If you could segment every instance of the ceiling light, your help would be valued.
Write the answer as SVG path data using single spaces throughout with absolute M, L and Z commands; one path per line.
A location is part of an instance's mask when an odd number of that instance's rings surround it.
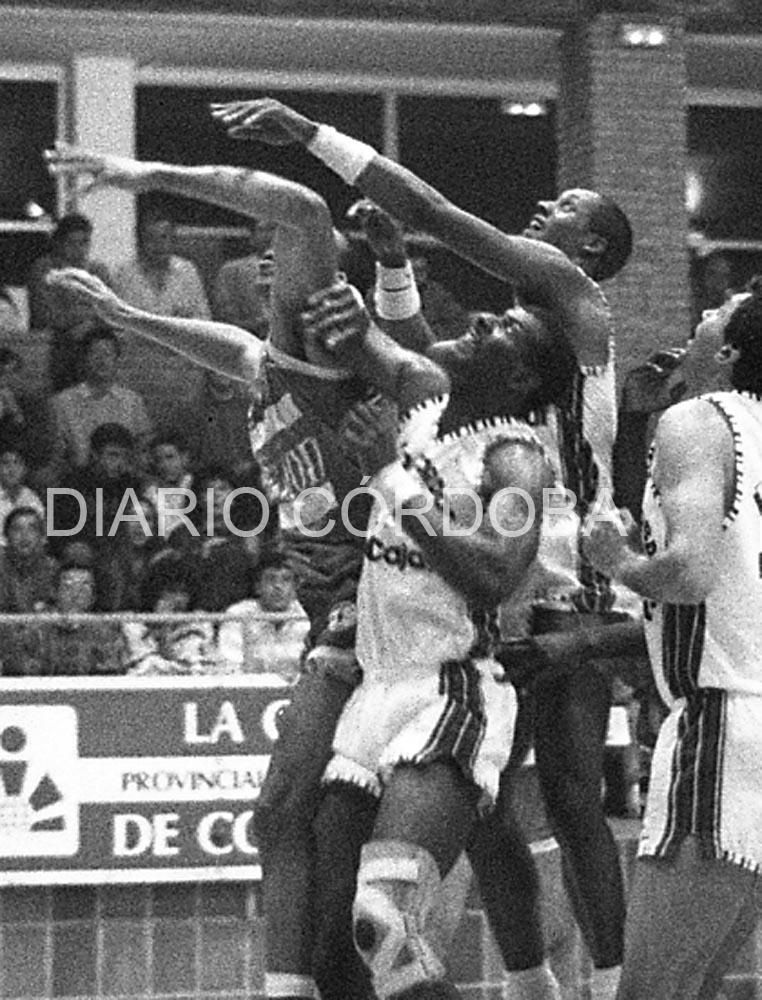
M 620 44 L 626 47 L 651 49 L 664 47 L 668 44 L 669 38 L 667 29 L 662 26 L 643 24 L 625 24 L 620 27 L 619 36 Z
M 539 117 L 545 115 L 547 112 L 546 106 L 541 102 L 522 102 L 506 100 L 501 103 L 501 112 L 510 116 Z

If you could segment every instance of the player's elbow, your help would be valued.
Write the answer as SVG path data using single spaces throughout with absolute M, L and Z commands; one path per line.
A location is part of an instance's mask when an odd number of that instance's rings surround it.
M 716 583 L 716 570 L 702 563 L 690 562 L 686 561 L 678 575 L 674 603 L 687 604 L 701 604 L 708 598 Z

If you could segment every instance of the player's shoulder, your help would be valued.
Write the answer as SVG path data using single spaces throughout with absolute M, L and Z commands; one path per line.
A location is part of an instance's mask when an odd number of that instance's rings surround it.
M 656 426 L 654 442 L 656 450 L 662 461 L 668 460 L 682 467 L 685 463 L 704 467 L 732 455 L 734 451 L 734 431 L 727 415 L 711 396 L 703 396 L 679 402 L 668 408 L 661 416 Z
M 564 295 L 557 300 L 555 312 L 574 354 L 578 367 L 586 374 L 602 373 L 613 363 L 614 323 L 610 305 L 600 285 L 579 266 L 570 262 L 569 278 Z

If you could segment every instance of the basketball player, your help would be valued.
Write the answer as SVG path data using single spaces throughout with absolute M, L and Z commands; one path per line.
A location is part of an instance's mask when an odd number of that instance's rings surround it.
M 265 911 L 268 923 L 267 992 L 273 998 L 313 997 L 311 884 L 313 840 L 311 826 L 336 720 L 359 677 L 354 651 L 354 596 L 362 559 L 362 537 L 347 530 L 337 511 L 347 493 L 360 484 L 361 474 L 353 457 L 339 447 L 338 429 L 348 408 L 372 395 L 368 380 L 311 357 L 303 342 L 300 313 L 310 292 L 330 285 L 336 276 L 336 247 L 330 214 L 324 202 L 309 189 L 263 172 L 217 166 L 187 167 L 93 154 L 61 144 L 47 156 L 54 174 L 85 175 L 93 183 L 137 191 L 160 190 L 210 202 L 277 224 L 273 247 L 275 264 L 271 294 L 272 320 L 266 345 L 240 328 L 208 321 L 155 316 L 124 304 L 102 283 L 79 271 L 60 272 L 52 279 L 91 304 L 104 323 L 153 340 L 201 364 L 248 383 L 259 396 L 251 411 L 252 447 L 275 502 L 289 553 L 299 562 L 299 599 L 311 619 L 309 667 L 293 690 L 257 809 L 257 837 L 263 856 Z M 379 276 L 378 303 L 381 315 L 394 311 L 400 297 L 409 298 L 407 275 L 383 267 Z M 396 332 L 414 346 L 426 344 L 429 335 L 413 301 L 409 323 L 396 323 Z M 362 981 L 341 984 L 359 997 L 370 988 L 362 965 L 353 963 Z M 362 497 L 350 510 L 354 528 L 366 520 L 370 504 Z M 327 1000 L 330 983 L 320 985 Z M 376 411 L 383 412 L 383 402 L 373 402 Z
M 213 114 L 234 136 L 281 144 L 296 141 L 413 231 L 424 231 L 481 268 L 518 287 L 522 302 L 543 307 L 552 315 L 559 343 L 570 345 L 576 361 L 563 405 L 553 408 L 537 431 L 549 454 L 556 457 L 565 486 L 575 495 L 580 519 L 585 517 L 599 496 L 611 490 L 610 468 L 616 416 L 612 325 L 609 310 L 597 282 L 613 277 L 627 261 L 633 239 L 627 218 L 611 200 L 585 188 L 565 191 L 554 201 L 542 202 L 522 236 L 510 236 L 457 207 L 406 169 L 379 155 L 373 148 L 315 122 L 270 98 L 212 106 Z M 616 844 L 605 820 L 600 794 L 604 746 L 611 696 L 609 680 L 593 669 L 554 676 L 538 688 L 534 737 L 538 773 L 553 828 L 563 852 L 565 879 L 576 917 L 595 963 L 592 981 L 594 1000 L 613 997 L 622 957 L 624 898 Z M 537 887 L 526 867 L 532 864 L 522 840 L 501 827 L 495 812 L 471 854 L 495 932 L 517 997 L 557 997 L 557 986 L 545 961 L 539 927 L 533 921 Z M 607 580 L 581 558 L 576 567 L 557 566 L 552 578 L 572 581 L 574 568 L 580 578 L 536 596 L 534 630 L 574 629 L 594 615 L 607 622 L 615 599 Z M 521 866 L 525 871 L 522 892 L 509 891 Z
M 762 769 L 759 762 L 762 725 L 762 558 L 760 554 L 762 490 L 762 278 L 756 278 L 751 294 L 738 295 L 703 317 L 699 335 L 723 334 L 724 344 L 716 358 L 730 373 L 731 390 L 714 392 L 671 406 L 659 420 L 643 503 L 643 555 L 630 546 L 610 524 L 595 527 L 586 547 L 595 565 L 648 599 L 645 626 L 655 681 L 670 713 L 661 727 L 653 757 L 647 805 L 627 919 L 624 963 L 618 1000 L 709 1000 L 719 995 L 722 979 L 756 925 L 761 903 L 759 869 L 762 862 Z

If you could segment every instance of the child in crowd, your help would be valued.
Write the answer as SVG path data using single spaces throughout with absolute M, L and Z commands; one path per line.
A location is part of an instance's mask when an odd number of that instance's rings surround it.
M 123 625 L 127 673 L 134 675 L 203 674 L 216 672 L 212 624 L 200 618 L 192 620 L 170 620 L 139 622 L 127 622 Z M 198 583 L 192 563 L 180 553 L 168 551 L 154 561 L 148 577 L 144 610 L 163 615 L 185 614 L 197 608 Z
M 159 535 L 156 510 L 144 496 L 129 520 L 122 521 L 115 534 L 113 545 L 101 547 L 98 553 L 96 572 L 98 583 L 98 610 L 114 612 L 119 611 L 141 611 L 145 605 L 145 591 L 153 563 L 167 548 L 165 540 Z
M 4 439 L 0 436 L 0 532 L 10 512 L 18 507 L 26 507 L 35 510 L 41 517 L 45 517 L 45 507 L 38 494 L 26 484 L 27 466 L 22 445 L 17 439 Z M 0 545 L 6 545 L 4 533 L 0 539 Z
M 145 490 L 145 496 L 159 513 L 158 531 L 166 539 L 180 525 L 185 524 L 183 515 L 174 513 L 177 510 L 186 510 L 191 506 L 192 498 L 182 491 L 190 491 L 193 486 L 193 476 L 191 472 L 191 457 L 189 448 L 178 433 L 171 432 L 155 437 L 152 445 L 153 475 Z
M 296 597 L 294 572 L 283 554 L 272 554 L 264 558 L 257 569 L 254 580 L 254 592 L 256 596 L 234 604 L 227 609 L 227 613 L 238 620 L 223 623 L 219 629 L 218 646 L 220 657 L 228 669 L 234 672 L 275 672 L 288 681 L 295 681 L 301 666 L 310 622 Z
M 192 518 L 193 529 L 177 526 L 170 540 L 171 547 L 184 552 L 190 560 L 197 577 L 205 582 L 199 597 L 199 606 L 208 611 L 223 611 L 231 605 L 248 597 L 250 576 L 260 559 L 262 533 L 250 533 L 248 505 L 240 502 L 246 495 L 234 496 L 235 485 L 233 475 L 222 467 L 205 470 L 196 480 L 197 507 Z
M 17 507 L 8 514 L 2 527 L 6 545 L 0 552 L 0 613 L 29 613 L 46 609 L 52 602 L 55 589 L 57 566 L 56 560 L 46 551 L 45 526 L 42 515 L 33 507 Z
M 134 439 L 127 427 L 117 423 L 106 423 L 95 428 L 90 439 L 90 460 L 85 467 L 65 478 L 60 486 L 72 492 L 49 494 L 52 508 L 51 519 L 56 533 L 51 540 L 53 551 L 60 555 L 62 543 L 75 537 L 92 545 L 96 551 L 102 547 L 115 544 L 113 530 L 119 527 L 118 513 L 127 516 L 134 514 L 142 489 L 142 482 L 135 468 Z
M 41 624 L 43 674 L 83 676 L 123 674 L 122 659 L 123 639 L 119 625 L 112 622 L 71 620 L 71 615 L 90 614 L 96 606 L 97 594 L 95 573 L 92 564 L 73 563 L 62 565 L 57 574 L 54 602 L 51 609 L 60 615 L 58 622 Z
M 36 481 L 48 460 L 52 448 L 54 435 L 49 401 L 34 393 L 28 392 L 28 382 L 21 357 L 16 351 L 8 347 L 0 347 L 0 440 L 6 442 L 15 441 L 24 452 L 30 476 L 34 486 L 38 485 Z

